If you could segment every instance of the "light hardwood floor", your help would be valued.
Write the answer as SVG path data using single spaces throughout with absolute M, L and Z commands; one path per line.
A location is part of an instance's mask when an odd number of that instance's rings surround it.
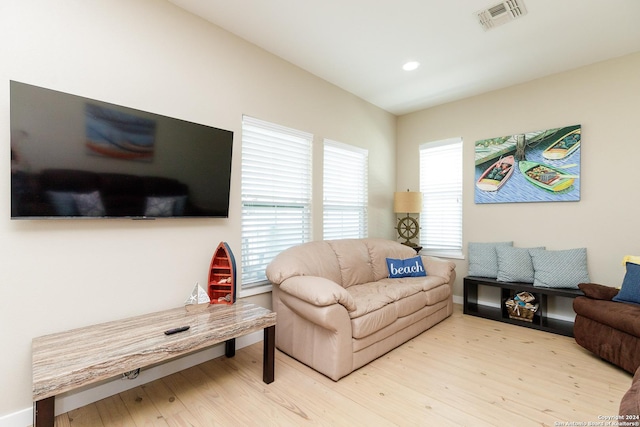
M 580 347 L 570 338 L 463 315 L 460 306 L 456 306 L 453 316 L 417 337 L 337 382 L 331 380 L 276 350 L 276 380 L 268 386 L 262 382 L 262 342 L 239 350 L 233 359 L 222 357 L 61 415 L 56 418 L 56 426 L 289 426 L 310 425 L 333 426 L 557 426 L 561 423 L 598 423 L 602 416 L 617 415 L 620 399 L 631 384 L 631 375 L 601 360 Z

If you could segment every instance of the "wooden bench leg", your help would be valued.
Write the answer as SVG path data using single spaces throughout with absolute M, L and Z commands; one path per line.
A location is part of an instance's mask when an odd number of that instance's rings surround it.
M 54 396 L 34 402 L 33 427 L 54 427 L 55 398 Z
M 263 361 L 263 381 L 268 384 L 272 383 L 274 381 L 275 373 L 275 325 L 264 329 L 264 338 Z

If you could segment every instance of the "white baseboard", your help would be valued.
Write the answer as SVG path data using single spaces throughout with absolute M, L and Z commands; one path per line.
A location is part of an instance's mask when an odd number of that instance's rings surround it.
M 113 379 L 91 386 L 86 387 L 56 396 L 55 405 L 55 414 L 59 415 L 108 397 L 166 376 L 186 369 L 224 355 L 224 344 L 222 343 L 211 348 L 158 365 L 142 370 L 136 379 Z M 0 427 L 24 427 L 31 426 L 33 422 L 33 407 L 10 414 L 0 416 Z M 236 350 L 263 340 L 263 331 L 258 331 L 236 339 Z
M 31 426 L 33 422 L 33 408 L 28 408 L 17 412 L 1 416 L 0 417 L 0 427 L 22 427 Z

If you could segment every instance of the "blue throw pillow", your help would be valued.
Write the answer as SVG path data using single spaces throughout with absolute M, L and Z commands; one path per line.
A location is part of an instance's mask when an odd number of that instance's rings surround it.
M 640 304 L 640 265 L 634 263 L 626 262 L 626 272 L 621 289 L 617 295 L 612 300 L 614 301 Z
M 406 259 L 400 259 L 386 258 L 387 265 L 389 273 L 389 278 L 416 277 L 420 277 L 427 276 L 427 274 L 420 256 Z

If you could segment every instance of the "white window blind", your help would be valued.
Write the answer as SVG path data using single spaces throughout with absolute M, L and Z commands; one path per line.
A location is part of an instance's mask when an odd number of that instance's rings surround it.
M 368 150 L 325 139 L 324 144 L 323 202 L 323 238 L 326 240 L 367 237 L 368 180 Z
M 243 115 L 242 133 L 242 197 L 242 290 L 266 283 L 265 269 L 273 257 L 285 249 L 311 240 L 311 151 L 313 135 L 307 133 L 266 122 Z
M 425 253 L 433 255 L 457 257 L 462 257 L 462 138 L 453 138 L 446 140 L 423 144 L 419 147 L 420 157 L 420 190 L 423 194 L 423 207 L 421 215 L 421 224 L 420 243 Z

